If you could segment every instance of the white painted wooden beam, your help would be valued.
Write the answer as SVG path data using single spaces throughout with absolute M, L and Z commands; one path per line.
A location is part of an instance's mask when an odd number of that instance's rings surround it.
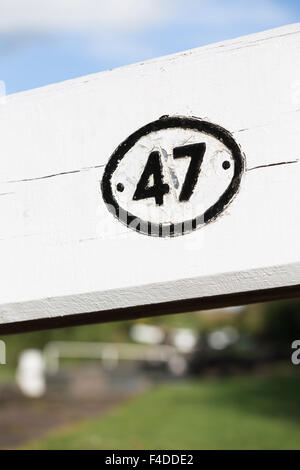
M 0 103 L 0 333 L 29 329 L 137 317 L 300 295 L 300 218 L 299 214 L 300 200 L 300 23 L 150 61 L 6 97 Z M 244 167 L 235 197 L 213 221 L 186 235 L 166 238 L 143 235 L 126 226 L 110 213 L 102 197 L 101 182 L 106 165 L 116 148 L 134 132 L 165 115 L 195 117 L 222 127 L 229 133 L 241 150 Z M 130 164 L 119 170 L 129 182 Z M 200 173 L 199 186 L 206 184 L 204 176 L 212 173 Z M 207 184 L 212 196 L 218 184 Z

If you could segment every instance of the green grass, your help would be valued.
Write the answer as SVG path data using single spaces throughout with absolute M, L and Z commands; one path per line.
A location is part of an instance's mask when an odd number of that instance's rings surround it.
M 0 365 L 0 384 L 7 383 L 14 383 L 14 379 L 15 373 L 14 369 L 10 367 L 7 365 Z
M 102 417 L 49 436 L 32 444 L 27 448 L 38 449 L 300 449 L 300 377 L 294 373 L 263 378 L 253 377 L 226 379 L 208 379 L 179 384 L 159 386 L 117 408 L 112 412 Z

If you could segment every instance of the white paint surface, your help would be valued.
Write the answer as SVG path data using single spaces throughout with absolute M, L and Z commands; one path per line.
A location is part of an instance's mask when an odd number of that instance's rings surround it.
M 299 214 L 300 146 L 299 142 L 300 112 L 300 24 L 278 29 L 95 75 L 7 97 L 0 105 L 0 282 L 0 320 L 1 324 L 177 300 L 296 285 L 300 284 Z M 218 219 L 192 234 L 170 239 L 163 239 L 141 235 L 124 226 L 108 212 L 101 195 L 100 183 L 105 165 L 117 146 L 140 127 L 166 114 L 198 117 L 220 125 L 231 132 L 246 156 L 246 169 L 238 194 Z

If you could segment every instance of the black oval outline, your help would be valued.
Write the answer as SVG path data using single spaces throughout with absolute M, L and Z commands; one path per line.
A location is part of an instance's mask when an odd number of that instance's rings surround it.
M 152 236 L 164 237 L 163 228 L 169 230 L 165 236 L 174 236 L 183 235 L 191 232 L 215 219 L 227 206 L 231 201 L 238 190 L 241 180 L 245 165 L 243 155 L 238 145 L 228 131 L 220 126 L 204 120 L 195 117 L 173 116 L 162 116 L 161 118 L 146 125 L 137 130 L 118 146 L 111 156 L 105 168 L 104 174 L 101 183 L 102 196 L 110 212 L 124 224 L 140 233 Z M 169 128 L 176 128 L 180 128 L 196 130 L 212 136 L 223 143 L 230 151 L 235 163 L 235 168 L 233 177 L 229 186 L 214 205 L 209 208 L 200 216 L 183 222 L 167 224 L 158 223 L 152 223 L 148 221 L 144 221 L 138 217 L 126 211 L 120 207 L 112 192 L 111 181 L 112 176 L 121 161 L 127 153 L 138 141 L 142 137 L 156 131 Z M 135 227 L 131 226 L 134 221 Z

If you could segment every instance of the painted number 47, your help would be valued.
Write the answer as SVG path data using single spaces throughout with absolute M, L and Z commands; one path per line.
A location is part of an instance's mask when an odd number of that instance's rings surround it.
M 164 195 L 168 194 L 170 190 L 169 185 L 164 183 L 163 168 L 159 151 L 153 151 L 150 154 L 133 196 L 133 200 L 140 200 L 148 198 L 154 198 L 156 205 L 163 205 L 163 201 Z M 190 157 L 190 162 L 181 190 L 179 197 L 179 201 L 189 201 L 197 182 L 206 147 L 206 143 L 197 143 L 173 148 L 173 157 L 174 159 Z M 153 176 L 153 184 L 149 186 L 150 176 Z

